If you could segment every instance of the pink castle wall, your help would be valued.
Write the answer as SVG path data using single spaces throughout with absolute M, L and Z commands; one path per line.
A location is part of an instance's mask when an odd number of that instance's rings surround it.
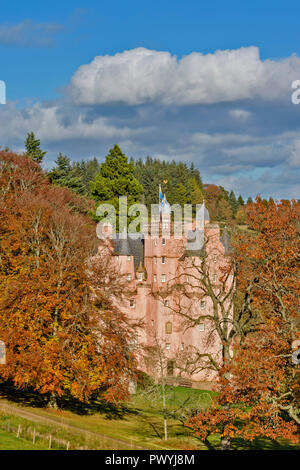
M 154 294 L 162 291 L 165 287 L 180 271 L 180 264 L 179 259 L 182 255 L 187 241 L 183 235 L 180 239 L 176 239 L 172 236 L 166 239 L 166 245 L 162 244 L 162 238 L 161 234 L 156 241 L 152 238 L 145 238 L 144 253 L 144 265 L 146 276 L 143 281 L 139 281 L 135 272 L 133 256 L 121 255 L 116 255 L 117 268 L 121 275 L 131 274 L 132 281 L 128 281 L 128 287 L 133 293 L 134 307 L 130 306 L 129 299 L 123 308 L 129 317 L 143 320 L 144 326 L 139 332 L 137 341 L 143 345 L 150 346 L 154 344 L 154 335 L 163 346 L 169 344 L 170 348 L 165 350 L 165 356 L 171 360 L 177 352 L 193 345 L 204 352 L 212 353 L 217 359 L 221 354 L 221 343 L 218 337 L 214 334 L 214 341 L 207 346 L 207 337 L 210 332 L 207 323 L 204 319 L 204 331 L 200 330 L 199 325 L 185 331 L 182 318 L 173 311 L 175 299 L 171 297 L 166 297 L 169 303 L 168 307 L 164 305 L 164 299 L 156 298 Z M 223 267 L 226 259 L 224 247 L 220 240 L 220 230 L 217 225 L 205 224 L 205 232 L 208 241 L 207 247 L 209 270 L 212 277 L 216 273 L 217 281 L 220 274 L 219 268 L 221 264 Z M 194 381 L 211 381 L 216 376 L 212 373 L 206 373 L 202 371 L 189 375 L 181 374 Z M 212 299 L 205 297 L 205 309 L 200 313 L 212 313 Z M 172 334 L 166 334 L 166 322 L 172 322 Z M 139 362 L 139 368 L 149 373 L 141 356 Z M 195 303 L 195 309 L 200 309 L 200 301 Z M 162 275 L 166 275 L 166 283 L 162 283 Z M 161 263 L 163 255 L 165 259 L 165 264 Z M 178 373 L 175 368 L 174 375 Z M 156 281 L 153 279 L 156 274 Z

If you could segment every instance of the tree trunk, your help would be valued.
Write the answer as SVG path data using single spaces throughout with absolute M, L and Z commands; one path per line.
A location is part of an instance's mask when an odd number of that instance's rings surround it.
M 55 393 L 52 393 L 50 396 L 47 407 L 54 409 L 58 409 L 59 408 L 57 402 L 57 398 Z
M 231 450 L 231 440 L 230 436 L 223 436 L 221 439 L 220 450 Z

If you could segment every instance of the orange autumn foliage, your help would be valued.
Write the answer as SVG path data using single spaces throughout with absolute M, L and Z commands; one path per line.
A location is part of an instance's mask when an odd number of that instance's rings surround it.
M 238 265 L 237 286 L 248 291 L 252 313 L 255 317 L 252 330 L 233 345 L 232 357 L 220 372 L 218 388 L 219 392 L 211 409 L 202 412 L 185 423 L 204 441 L 211 433 L 218 432 L 230 438 L 239 437 L 250 440 L 260 437 L 273 439 L 282 438 L 289 439 L 293 442 L 299 442 L 300 408 L 300 392 L 299 365 L 292 363 L 293 342 L 300 339 L 299 318 L 300 279 L 299 274 L 299 226 L 300 204 L 294 201 L 270 202 L 267 207 L 258 197 L 256 202 L 248 206 L 248 222 L 253 231 L 236 236 L 234 244 L 235 251 L 234 255 Z
M 25 388 L 29 386 L 44 394 L 64 395 L 66 391 L 82 401 L 101 393 L 107 400 L 116 401 L 126 398 L 128 391 L 128 382 L 134 370 L 134 358 L 128 346 L 133 327 L 116 305 L 114 299 L 122 297 L 122 283 L 117 274 L 101 252 L 97 254 L 97 242 L 94 224 L 86 214 L 89 207 L 85 200 L 72 194 L 69 190 L 52 186 L 38 165 L 26 157 L 6 152 L 0 152 L 0 261 L 0 337 L 7 345 L 7 365 L 1 366 L 0 375 L 1 380 L 12 380 L 16 387 Z

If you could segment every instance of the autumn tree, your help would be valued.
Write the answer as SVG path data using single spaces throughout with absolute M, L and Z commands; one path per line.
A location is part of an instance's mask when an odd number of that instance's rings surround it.
M 117 271 L 105 251 L 97 249 L 99 243 L 95 236 L 95 226 L 86 214 L 89 208 L 82 198 L 78 198 L 68 190 L 51 185 L 37 163 L 25 157 L 10 153 L 0 152 L 0 180 L 1 184 L 0 215 L 1 262 L 0 267 L 0 337 L 7 345 L 7 364 L 0 369 L 2 380 L 12 380 L 17 388 L 32 387 L 40 393 L 51 397 L 54 404 L 56 397 L 69 393 L 82 401 L 101 393 L 109 401 L 117 401 L 127 396 L 128 384 L 134 369 L 134 356 L 128 344 L 134 327 L 118 307 L 122 302 L 124 288 Z
M 234 437 L 242 437 L 247 440 L 252 440 L 258 437 L 267 437 L 274 440 L 280 437 L 298 441 L 297 428 L 300 423 L 299 399 L 300 395 L 299 378 L 299 366 L 292 363 L 293 344 L 299 337 L 299 205 L 294 201 L 271 202 L 267 205 L 258 197 L 255 203 L 247 204 L 248 223 L 253 231 L 244 233 L 237 232 L 234 243 L 236 261 L 239 267 L 236 273 L 236 281 L 241 289 L 248 293 L 252 311 L 256 311 L 256 320 L 252 328 L 233 345 L 234 354 L 219 372 L 219 393 L 214 407 L 198 415 L 187 423 L 199 437 L 205 440 L 211 433 L 220 432 L 224 440 L 230 445 L 230 439 Z

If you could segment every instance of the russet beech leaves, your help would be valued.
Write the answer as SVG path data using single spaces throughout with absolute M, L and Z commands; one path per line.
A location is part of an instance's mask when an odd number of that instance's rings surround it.
M 185 423 L 204 441 L 211 433 L 218 432 L 223 436 L 243 438 L 250 441 L 259 437 L 290 439 L 293 443 L 299 441 L 300 410 L 300 393 L 299 366 L 292 363 L 293 342 L 300 338 L 299 319 L 300 278 L 299 273 L 299 224 L 300 204 L 293 201 L 270 202 L 267 207 L 258 197 L 256 201 L 248 206 L 248 220 L 251 231 L 235 237 L 235 257 L 239 267 L 237 277 L 237 282 L 240 289 L 248 290 L 251 301 L 251 310 L 255 318 L 254 327 L 246 336 L 235 342 L 232 358 L 225 363 L 219 375 L 218 393 L 213 408 L 202 412 Z
M 37 164 L 27 157 L 0 151 L 0 257 L 0 337 L 7 345 L 7 364 L 0 369 L 0 377 L 4 380 L 11 379 L 16 387 L 33 387 L 41 393 L 63 395 L 67 391 L 80 400 L 86 400 L 102 391 L 107 400 L 116 401 L 127 396 L 128 381 L 133 369 L 134 360 L 128 346 L 129 338 L 133 328 L 117 306 L 115 299 L 122 299 L 122 284 L 113 266 L 101 259 L 101 253 L 96 254 L 99 242 L 95 237 L 95 227 L 86 214 L 89 207 L 85 200 L 74 195 L 68 190 L 51 185 Z

